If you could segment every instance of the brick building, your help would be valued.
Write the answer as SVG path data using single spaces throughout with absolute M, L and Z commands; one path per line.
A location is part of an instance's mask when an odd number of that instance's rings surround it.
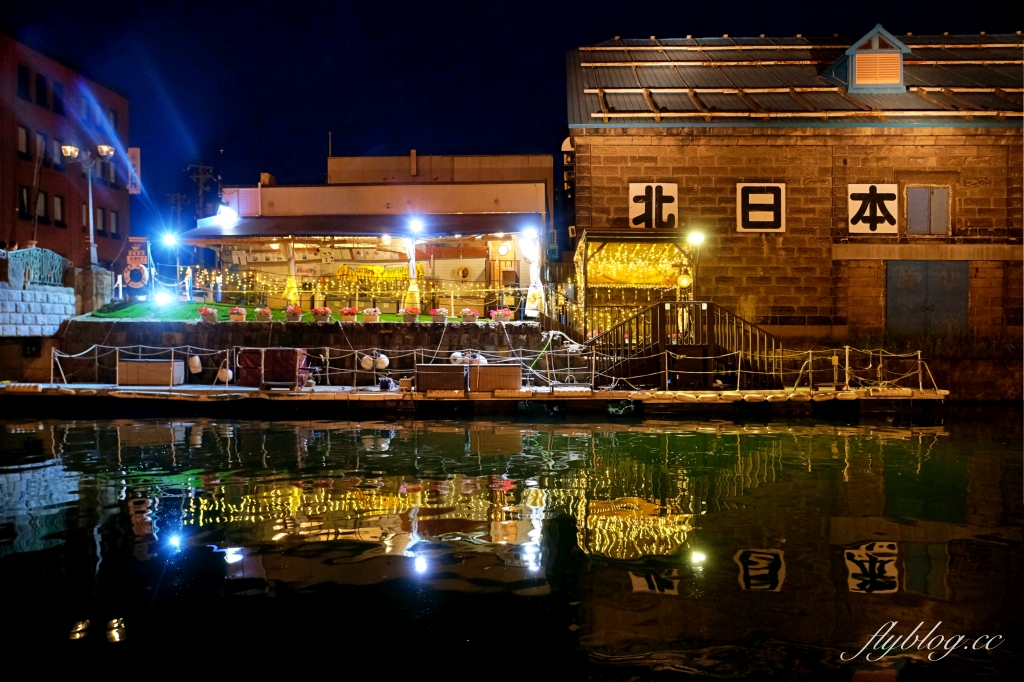
M 129 233 L 129 197 L 125 184 L 127 166 L 125 153 L 128 145 L 129 107 L 126 98 L 0 33 L 0 197 L 0 239 L 8 245 L 18 244 L 22 249 L 32 241 L 71 260 L 78 268 L 89 265 L 87 178 L 80 165 L 66 162 L 59 147 L 67 142 L 84 149 L 107 143 L 116 149 L 112 162 L 102 162 L 92 171 L 96 236 L 100 264 L 110 266 L 121 252 Z
M 656 223 L 684 234 L 697 230 L 706 233 L 692 296 L 719 304 L 782 338 L 828 339 L 861 338 L 885 333 L 930 334 L 967 331 L 985 335 L 1021 332 L 1022 316 L 1022 39 L 1022 35 L 894 36 L 879 26 L 860 39 L 810 38 L 619 39 L 575 50 L 568 55 L 569 136 L 575 163 L 576 230 L 580 233 L 655 225 L 633 217 L 630 206 L 651 200 L 629 188 L 645 185 L 665 194 Z

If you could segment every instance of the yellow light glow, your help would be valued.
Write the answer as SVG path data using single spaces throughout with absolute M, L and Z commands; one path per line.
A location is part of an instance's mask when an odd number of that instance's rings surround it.
M 699 246 L 703 244 L 705 240 L 705 236 L 703 232 L 697 231 L 691 231 L 687 237 L 687 241 L 690 245 L 695 246 Z
M 691 562 L 695 564 L 699 564 L 703 563 L 706 559 L 706 555 L 698 551 L 694 551 L 691 556 Z

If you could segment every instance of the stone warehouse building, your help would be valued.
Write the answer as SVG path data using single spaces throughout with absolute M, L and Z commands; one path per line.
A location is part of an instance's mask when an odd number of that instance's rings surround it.
M 969 331 L 982 335 L 1022 332 L 1022 297 L 1022 35 L 894 36 L 879 26 L 861 38 L 741 38 L 615 39 L 568 54 L 569 139 L 575 162 L 576 231 L 590 235 L 608 229 L 642 228 L 706 233 L 696 275 L 694 298 L 713 301 L 784 339 L 843 340 L 889 333 L 928 334 Z

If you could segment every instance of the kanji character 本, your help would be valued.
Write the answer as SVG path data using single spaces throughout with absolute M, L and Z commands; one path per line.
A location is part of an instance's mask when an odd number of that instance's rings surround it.
M 868 192 L 851 194 L 851 200 L 863 202 L 851 220 L 851 224 L 863 223 L 868 225 L 871 231 L 876 231 L 882 222 L 892 225 L 896 225 L 896 219 L 886 207 L 885 202 L 896 200 L 896 195 L 892 193 L 879 193 L 875 185 L 871 185 Z
M 645 227 L 666 228 L 675 228 L 675 215 L 670 213 L 667 217 L 663 217 L 663 209 L 665 205 L 675 203 L 675 198 L 671 196 L 666 196 L 662 186 L 646 185 L 644 193 L 632 197 L 632 202 L 645 204 L 644 212 L 632 219 L 632 224 Z

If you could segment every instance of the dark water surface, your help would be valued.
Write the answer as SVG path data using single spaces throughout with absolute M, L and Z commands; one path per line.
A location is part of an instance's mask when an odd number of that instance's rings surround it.
M 852 679 L 923 679 L 943 672 L 995 677 L 1022 664 L 1022 439 L 1019 410 L 990 410 L 952 416 L 941 426 L 656 421 L 596 423 L 491 421 L 301 422 L 211 421 L 0 421 L 0 579 L 5 593 L 0 626 L 7 647 L 18 639 L 62 651 L 100 654 L 184 647 L 263 655 L 323 651 L 405 665 L 425 653 L 500 675 L 605 679 L 652 679 L 687 673 L 711 676 Z M 928 662 L 928 649 L 898 649 L 874 664 L 854 655 L 890 620 L 895 634 L 964 635 L 932 646 L 946 658 Z M 987 650 L 969 647 L 982 635 L 1004 637 Z

